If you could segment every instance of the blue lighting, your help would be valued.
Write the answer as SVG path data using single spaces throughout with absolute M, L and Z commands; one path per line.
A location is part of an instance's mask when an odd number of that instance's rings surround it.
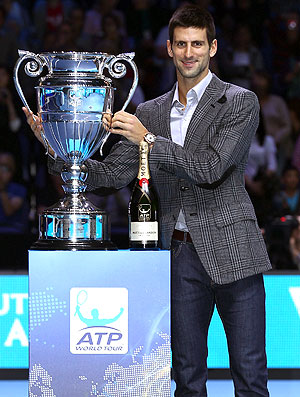
M 0 368 L 28 368 L 28 277 L 25 275 L 1 275 L 0 278 L 0 359 Z
M 267 331 L 267 355 L 269 368 L 300 368 L 300 274 L 291 275 L 268 275 L 264 276 L 266 291 Z M 28 275 L 0 275 L 0 368 L 28 368 L 28 322 Z M 219 317 L 215 311 L 212 319 L 208 339 L 209 349 L 208 364 L 209 368 L 228 368 L 228 357 L 226 339 Z M 101 218 L 97 222 L 97 235 L 100 239 L 102 233 L 102 227 Z M 45 311 L 44 315 L 46 319 L 48 315 Z

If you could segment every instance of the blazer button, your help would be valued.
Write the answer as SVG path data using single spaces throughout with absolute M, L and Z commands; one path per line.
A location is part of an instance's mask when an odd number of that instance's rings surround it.
M 185 186 L 181 186 L 180 189 L 182 192 L 189 190 L 189 187 Z

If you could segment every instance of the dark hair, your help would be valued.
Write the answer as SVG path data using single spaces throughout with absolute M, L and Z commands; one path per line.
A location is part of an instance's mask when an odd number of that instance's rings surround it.
M 210 47 L 215 38 L 216 32 L 214 21 L 212 15 L 205 9 L 197 5 L 189 4 L 185 4 L 177 9 L 172 16 L 169 23 L 169 37 L 171 44 L 173 43 L 174 29 L 177 27 L 183 27 L 187 28 L 190 27 L 202 29 L 206 29 L 208 42 Z

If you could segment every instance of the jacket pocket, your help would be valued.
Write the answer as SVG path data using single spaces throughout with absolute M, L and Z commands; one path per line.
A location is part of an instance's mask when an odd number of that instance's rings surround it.
M 256 217 L 254 209 L 252 204 L 248 203 L 233 202 L 229 203 L 223 205 L 219 207 L 212 208 L 212 212 L 215 223 L 218 228 L 220 228 L 245 220 L 251 220 L 256 221 Z

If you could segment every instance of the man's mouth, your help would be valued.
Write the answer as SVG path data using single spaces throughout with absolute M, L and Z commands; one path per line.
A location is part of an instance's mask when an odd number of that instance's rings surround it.
M 182 62 L 184 66 L 189 68 L 194 66 L 196 62 L 197 61 L 182 61 Z

